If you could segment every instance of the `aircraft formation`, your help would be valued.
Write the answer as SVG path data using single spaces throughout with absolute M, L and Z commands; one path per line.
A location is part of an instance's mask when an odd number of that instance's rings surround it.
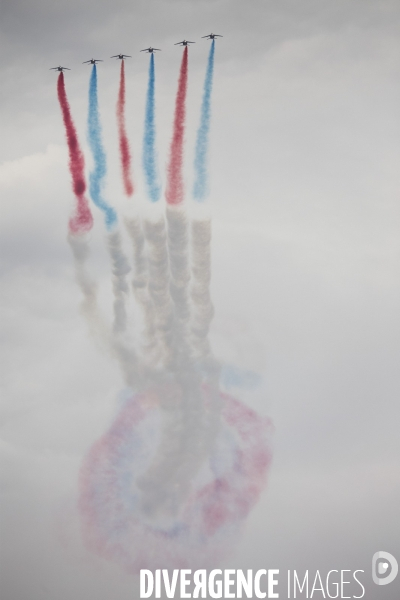
M 222 35 L 218 34 L 211 33 L 205 36 L 202 36 L 202 39 L 208 39 L 213 40 L 218 37 L 223 37 Z M 105 62 L 101 59 L 97 59 L 91 58 L 91 59 L 83 62 L 82 64 L 89 64 L 94 65 L 100 62 Z M 151 46 L 147 48 L 139 51 L 142 52 L 153 53 L 156 51 L 161 51 L 161 49 L 152 47 Z M 120 60 L 124 60 L 126 58 L 130 58 L 133 56 L 122 54 L 118 54 L 110 57 L 111 58 L 115 58 Z M 186 47 L 190 44 L 196 43 L 196 42 L 185 40 L 185 39 L 180 42 L 173 44 Z M 51 68 L 48 70 L 55 70 L 59 72 L 63 72 L 65 70 L 71 70 L 71 69 L 61 66 Z

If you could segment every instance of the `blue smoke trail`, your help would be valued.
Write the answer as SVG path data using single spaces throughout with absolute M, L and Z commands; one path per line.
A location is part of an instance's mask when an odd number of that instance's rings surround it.
M 208 140 L 210 125 L 210 105 L 214 65 L 214 60 L 215 40 L 212 41 L 208 59 L 201 110 L 201 116 L 200 125 L 197 134 L 194 165 L 195 167 L 195 181 L 193 191 L 194 200 L 202 201 L 206 198 L 208 191 L 207 162 L 208 146 Z
M 161 190 L 158 177 L 158 173 L 156 161 L 155 142 L 155 79 L 154 56 L 152 53 L 150 57 L 149 74 L 145 115 L 145 126 L 143 144 L 143 165 L 149 196 L 152 202 L 159 201 Z
M 104 199 L 102 194 L 106 172 L 106 156 L 103 148 L 101 136 L 101 126 L 99 117 L 97 87 L 97 72 L 96 65 L 93 65 L 89 87 L 89 102 L 88 125 L 88 138 L 94 161 L 94 169 L 90 174 L 89 178 L 90 186 L 90 195 L 96 205 L 104 212 L 106 226 L 108 230 L 116 223 L 117 219 L 116 212 Z

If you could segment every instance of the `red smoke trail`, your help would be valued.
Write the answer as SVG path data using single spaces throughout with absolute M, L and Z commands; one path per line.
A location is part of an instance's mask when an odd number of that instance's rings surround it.
M 123 180 L 125 192 L 127 196 L 131 196 L 134 190 L 130 172 L 131 164 L 131 158 L 129 144 L 125 127 L 125 83 L 124 60 L 121 61 L 120 83 L 117 107 L 117 117 L 119 133 L 119 141 L 121 161 Z
M 185 105 L 187 86 L 188 64 L 188 49 L 186 45 L 183 53 L 176 99 L 175 109 L 174 128 L 170 151 L 170 159 L 167 172 L 168 177 L 167 181 L 166 196 L 167 203 L 171 205 L 180 204 L 183 200 L 184 196 L 182 170 L 183 162 L 183 146 L 185 115 Z
M 57 85 L 58 98 L 62 112 L 66 133 L 70 159 L 69 166 L 73 184 L 73 190 L 77 201 L 75 215 L 69 220 L 69 228 L 71 233 L 82 233 L 91 229 L 93 222 L 93 218 L 89 206 L 88 201 L 85 196 L 86 184 L 84 174 L 84 157 L 80 148 L 76 131 L 71 115 L 65 88 L 63 72 L 61 72 L 58 78 Z

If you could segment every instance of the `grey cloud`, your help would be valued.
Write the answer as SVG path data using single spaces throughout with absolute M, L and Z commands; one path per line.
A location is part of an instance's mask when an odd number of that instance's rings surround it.
M 268 488 L 229 560 L 239 568 L 358 567 L 370 569 L 370 554 L 380 548 L 399 553 L 398 511 L 399 321 L 399 226 L 398 71 L 400 10 L 397 0 L 356 0 L 151 2 L 10 2 L 2 4 L 2 159 L 7 160 L 44 152 L 49 141 L 61 148 L 65 145 L 50 66 L 69 59 L 68 90 L 80 137 L 84 145 L 88 74 L 80 62 L 96 53 L 102 58 L 160 42 L 163 51 L 157 59 L 157 115 L 161 148 L 168 144 L 179 53 L 171 44 L 183 37 L 204 35 L 212 29 L 225 35 L 218 46 L 211 132 L 211 173 L 213 213 L 211 259 L 211 297 L 216 313 L 211 329 L 211 345 L 218 358 L 264 375 L 264 387 L 245 396 L 247 404 L 273 419 L 276 427 L 274 461 Z M 7 473 L 5 555 L 7 600 L 81 597 L 102 599 L 135 597 L 136 583 L 116 569 L 86 554 L 74 533 L 66 550 L 54 533 L 53 509 L 68 496 L 72 507 L 81 456 L 104 433 L 122 401 L 117 394 L 124 382 L 111 356 L 94 345 L 79 314 L 80 294 L 73 277 L 73 262 L 65 236 L 71 204 L 66 151 L 53 163 L 43 155 L 30 168 L 15 162 L 15 180 L 1 185 L 2 303 L 2 430 Z M 139 62 L 139 56 L 129 63 L 128 110 L 136 173 L 140 185 L 141 100 L 144 96 L 147 61 Z M 192 149 L 207 46 L 196 37 L 189 90 L 186 177 L 190 182 Z M 98 306 L 111 317 L 112 294 L 102 230 L 96 212 L 90 265 L 98 283 Z M 101 105 L 107 151 L 114 156 L 115 64 L 102 64 Z M 154 238 L 153 272 L 164 268 L 165 256 L 155 244 L 165 244 L 165 229 L 147 223 L 147 235 Z M 169 319 L 163 295 L 168 282 L 161 281 L 159 320 Z M 126 206 L 118 198 L 119 183 L 111 180 L 119 210 Z M 370 585 L 366 600 L 376 598 Z

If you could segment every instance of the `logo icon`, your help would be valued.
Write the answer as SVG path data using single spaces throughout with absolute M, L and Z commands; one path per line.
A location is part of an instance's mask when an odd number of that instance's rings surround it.
M 379 551 L 374 554 L 372 560 L 372 577 L 375 584 L 380 585 L 386 585 L 392 582 L 396 577 L 398 573 L 398 565 L 397 561 L 393 555 L 384 551 Z

